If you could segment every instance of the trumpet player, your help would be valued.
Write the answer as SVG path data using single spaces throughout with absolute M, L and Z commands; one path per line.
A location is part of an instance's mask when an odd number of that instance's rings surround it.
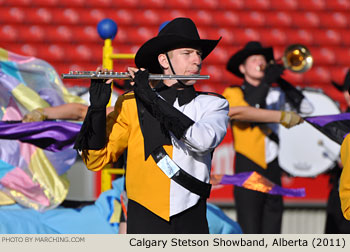
M 229 102 L 230 106 L 229 113 L 234 141 L 235 157 L 235 173 L 255 171 L 261 174 L 276 184 L 281 185 L 281 169 L 278 162 L 278 123 L 288 128 L 293 127 L 304 121 L 296 112 L 286 110 L 291 107 L 300 113 L 312 113 L 312 106 L 305 98 L 302 93 L 280 77 L 284 70 L 283 66 L 279 64 L 267 64 L 274 59 L 272 48 L 262 46 L 260 42 L 252 41 L 246 44 L 244 48 L 235 53 L 229 60 L 227 64 L 227 70 L 243 80 L 243 85 L 225 88 L 223 95 Z M 244 233 L 280 233 L 283 209 L 282 196 L 271 195 L 239 187 L 234 187 L 234 196 L 237 212 L 237 219 Z M 280 87 L 274 88 L 270 86 L 277 81 Z
M 209 233 L 206 215 L 206 201 L 209 196 L 211 186 L 209 180 L 212 153 L 225 136 L 228 122 L 228 101 L 220 96 L 197 92 L 194 88 L 195 80 L 167 80 L 156 82 L 149 82 L 149 73 L 158 74 L 194 75 L 200 74 L 202 62 L 216 46 L 219 40 L 200 39 L 195 23 L 189 18 L 176 18 L 159 31 L 158 35 L 144 43 L 136 53 L 135 62 L 137 68 L 129 68 L 129 72 L 133 79 L 133 91 L 118 97 L 114 111 L 106 118 L 104 111 L 109 99 L 110 91 L 109 81 L 92 80 L 90 90 L 91 104 L 74 148 L 82 151 L 83 158 L 89 170 L 98 171 L 109 163 L 114 163 L 127 148 L 126 181 L 126 190 L 128 199 L 127 214 L 127 233 Z

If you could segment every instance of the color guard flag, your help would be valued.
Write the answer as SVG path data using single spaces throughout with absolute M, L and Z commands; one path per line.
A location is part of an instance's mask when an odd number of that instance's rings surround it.
M 345 137 L 350 131 L 350 113 L 339 113 L 341 114 L 329 115 L 318 116 L 308 117 L 304 117 L 304 120 L 311 124 L 313 126 L 325 135 L 337 143 L 341 145 Z
M 294 189 L 284 188 L 272 182 L 257 172 L 243 172 L 232 175 L 211 175 L 211 183 L 214 185 L 220 184 L 223 185 L 232 185 L 239 186 L 244 188 L 261 192 L 275 195 L 279 195 L 293 197 L 305 197 L 305 188 L 298 188 Z

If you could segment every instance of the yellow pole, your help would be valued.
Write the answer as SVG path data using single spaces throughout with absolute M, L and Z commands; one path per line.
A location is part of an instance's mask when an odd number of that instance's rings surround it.
M 105 39 L 104 43 L 103 52 L 103 64 L 102 64 L 104 69 L 113 70 L 113 60 L 111 56 L 113 54 L 113 50 L 112 41 L 111 39 Z
M 120 168 L 106 168 L 106 167 L 102 169 L 101 178 L 101 192 L 107 191 L 107 190 L 111 189 L 112 181 L 112 175 L 122 175 L 125 173 L 124 169 Z

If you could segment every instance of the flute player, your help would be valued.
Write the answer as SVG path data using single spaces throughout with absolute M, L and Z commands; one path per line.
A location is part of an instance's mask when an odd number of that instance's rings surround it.
M 98 171 L 107 164 L 115 162 L 127 148 L 126 189 L 128 200 L 127 233 L 209 233 L 206 215 L 206 201 L 209 196 L 211 187 L 209 181 L 212 153 L 225 136 L 228 122 L 228 102 L 218 95 L 197 92 L 193 86 L 197 80 L 165 80 L 151 86 L 148 77 L 150 73 L 185 75 L 196 75 L 200 73 L 202 62 L 216 46 L 220 40 L 200 39 L 195 23 L 189 18 L 176 18 L 170 22 L 153 38 L 144 43 L 136 53 L 135 62 L 137 68 L 129 68 L 129 72 L 134 78 L 134 90 L 119 97 L 115 105 L 115 110 L 106 119 L 105 110 L 110 94 L 110 85 L 103 80 L 92 80 L 90 90 L 91 105 L 75 145 L 78 150 L 82 150 L 83 159 L 89 170 Z

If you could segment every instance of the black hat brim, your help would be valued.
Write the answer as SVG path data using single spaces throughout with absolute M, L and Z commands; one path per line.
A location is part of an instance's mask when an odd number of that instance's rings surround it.
M 240 78 L 244 78 L 244 75 L 240 72 L 239 67 L 249 56 L 254 55 L 263 55 L 265 58 L 267 62 L 268 62 L 274 58 L 273 54 L 273 50 L 270 46 L 266 48 L 261 48 L 249 49 L 243 48 L 245 49 L 240 50 L 231 57 L 228 62 L 226 66 L 226 69 L 234 74 L 238 77 Z
M 193 40 L 177 35 L 172 35 L 168 34 L 170 35 L 158 36 L 153 38 L 144 43 L 137 52 L 135 56 L 135 63 L 138 68 L 143 68 L 147 69 L 152 73 L 162 73 L 162 70 L 159 64 L 158 59 L 158 55 L 169 51 L 174 49 L 181 48 L 195 48 L 201 50 L 202 54 L 202 61 L 206 58 L 217 45 L 221 38 L 217 40 L 199 39 Z

